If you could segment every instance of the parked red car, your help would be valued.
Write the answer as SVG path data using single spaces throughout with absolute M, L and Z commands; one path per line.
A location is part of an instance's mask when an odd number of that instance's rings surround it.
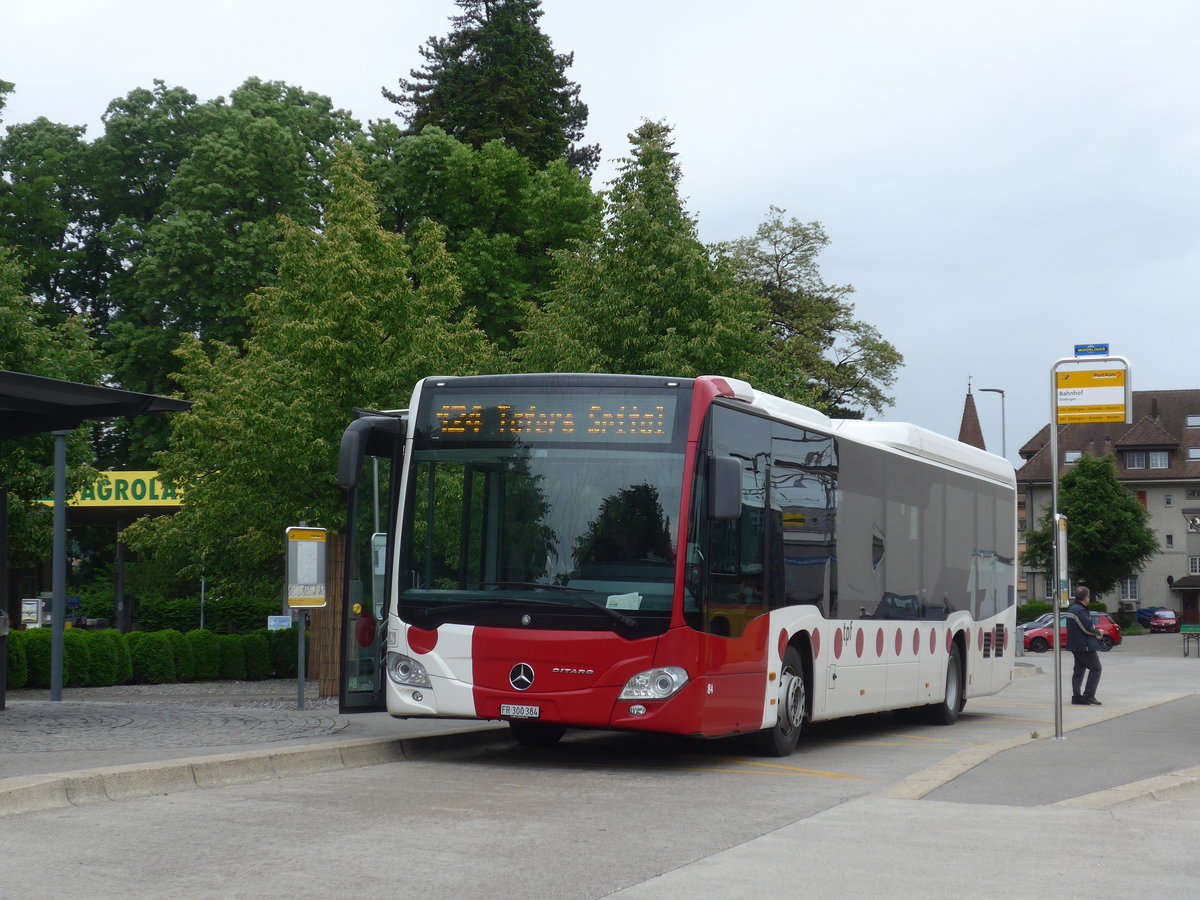
M 1161 632 L 1176 633 L 1180 632 L 1180 622 L 1176 611 L 1164 608 L 1154 610 L 1154 612 L 1149 622 L 1149 629 L 1151 633 L 1157 633 Z
M 1102 634 L 1100 641 L 1103 650 L 1108 651 L 1115 645 L 1121 643 L 1123 639 L 1120 627 L 1106 614 L 1092 611 L 1093 626 Z M 1024 634 L 1024 650 L 1041 653 L 1051 648 L 1053 637 L 1053 626 L 1027 628 Z M 1064 624 L 1060 630 L 1060 646 L 1066 647 L 1066 628 Z

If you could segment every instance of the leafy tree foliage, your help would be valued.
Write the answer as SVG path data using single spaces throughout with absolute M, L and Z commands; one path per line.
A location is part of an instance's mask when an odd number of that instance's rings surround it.
M 454 0 L 462 13 L 451 18 L 454 29 L 446 38 L 433 37 L 419 50 L 426 64 L 399 81 L 400 92 L 382 91 L 385 98 L 397 104 L 412 134 L 418 134 L 428 125 L 437 125 L 451 135 L 476 148 L 498 138 L 540 166 L 563 157 L 571 167 L 587 176 L 593 171 L 599 158 L 599 146 L 581 146 L 589 110 L 579 99 L 579 86 L 565 77 L 574 55 L 555 53 L 548 37 L 540 30 L 541 0 Z
M 518 352 L 519 363 L 527 370 L 611 372 L 689 376 L 711 373 L 750 378 L 769 391 L 773 386 L 763 365 L 767 350 L 768 322 L 766 306 L 736 279 L 734 269 L 727 258 L 712 255 L 697 237 L 695 224 L 678 197 L 679 168 L 676 162 L 668 125 L 646 122 L 630 137 L 633 149 L 607 193 L 604 220 L 599 237 L 553 253 L 554 280 L 537 315 L 530 318 Z
M 26 268 L 29 290 L 40 302 L 40 314 L 48 321 L 61 321 L 84 305 L 87 233 L 83 225 L 90 203 L 87 168 L 88 145 L 83 139 L 84 127 L 59 125 L 42 117 L 29 124 L 9 126 L 0 146 L 0 245 L 11 247 Z
M 178 379 L 196 405 L 172 418 L 173 439 L 160 464 L 164 477 L 183 484 L 187 501 L 174 517 L 136 522 L 125 534 L 131 546 L 189 561 L 184 571 L 195 577 L 203 564 L 210 582 L 231 590 L 275 590 L 282 574 L 280 549 L 284 528 L 300 521 L 337 530 L 343 526 L 342 497 L 333 480 L 340 437 L 356 406 L 397 407 L 418 378 L 433 372 L 456 374 L 495 370 L 495 354 L 470 317 L 456 318 L 461 292 L 438 228 L 425 221 L 404 237 L 384 230 L 378 223 L 372 192 L 356 155 L 345 150 L 332 170 L 333 196 L 319 233 L 301 221 L 284 219 L 278 278 L 251 297 L 252 335 L 242 352 L 227 344 L 203 345 L 194 338 L 179 350 L 184 365 Z
M 874 327 L 854 318 L 854 306 L 847 299 L 854 289 L 847 285 L 827 285 L 822 276 L 816 258 L 830 242 L 820 222 L 803 223 L 796 219 L 784 220 L 785 211 L 771 206 L 768 220 L 759 226 L 754 236 L 725 244 L 724 248 L 736 261 L 741 279 L 760 293 L 770 303 L 773 359 L 780 376 L 788 382 L 788 393 L 812 393 L 818 406 L 835 416 L 861 418 L 867 408 L 881 413 L 894 399 L 886 393 L 894 384 L 903 357 Z
M 1154 532 L 1148 525 L 1149 515 L 1130 491 L 1119 481 L 1112 456 L 1098 457 L 1084 454 L 1060 478 L 1059 512 L 1068 518 L 1068 561 L 1070 584 L 1086 584 L 1096 596 L 1110 593 L 1123 579 L 1134 576 L 1157 551 L 1158 542 Z M 1021 562 L 1034 571 L 1053 572 L 1053 508 L 1048 506 L 1042 515 L 1039 529 L 1026 531 L 1026 548 Z
M 378 185 L 385 226 L 402 233 L 426 217 L 441 224 L 462 286 L 460 314 L 471 308 L 477 310 L 481 327 L 499 347 L 511 348 L 524 321 L 527 300 L 534 299 L 550 278 L 551 251 L 594 236 L 601 204 L 586 181 L 558 158 L 539 168 L 511 147 L 492 140 L 477 150 L 430 125 L 420 135 L 404 137 L 393 123 L 373 123 L 370 140 L 363 143 L 368 177 Z
M 24 293 L 24 270 L 11 250 L 0 246 L 0 369 L 75 381 L 94 383 L 98 378 L 99 360 L 84 322 L 75 317 L 53 324 L 44 324 L 34 301 Z M 0 490 L 8 490 L 10 558 L 15 565 L 36 565 L 49 551 L 51 535 L 51 512 L 36 499 L 53 493 L 53 437 L 47 434 L 0 441 Z M 87 429 L 77 429 L 68 437 L 68 458 L 71 463 L 69 492 L 74 490 L 93 474 L 86 464 L 91 458 L 87 446 Z

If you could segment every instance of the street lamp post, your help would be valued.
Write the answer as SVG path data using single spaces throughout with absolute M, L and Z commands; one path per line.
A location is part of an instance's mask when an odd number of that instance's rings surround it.
M 1001 401 L 1002 425 L 1002 455 L 1007 459 L 1006 442 L 1006 424 L 1005 401 L 1005 391 L 1000 389 L 979 388 L 980 392 L 990 392 L 999 394 Z

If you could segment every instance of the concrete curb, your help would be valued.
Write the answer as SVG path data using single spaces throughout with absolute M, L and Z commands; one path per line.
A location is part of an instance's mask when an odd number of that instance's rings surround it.
M 1020 736 L 1016 738 L 968 748 L 938 763 L 869 795 L 867 799 L 903 799 L 918 800 L 1001 752 L 1037 740 L 1054 740 L 1053 736 L 1045 737 Z M 1188 788 L 1200 781 L 1200 766 L 1190 769 L 1051 804 L 1055 806 L 1084 806 L 1088 808 L 1103 809 L 1140 799 L 1155 791 L 1178 790 Z M 1177 700 L 1189 695 L 1175 694 L 1120 708 L 1114 708 L 1064 727 L 1064 733 Z M 1187 773 L 1194 773 L 1194 777 L 1189 780 Z
M 0 779 L 0 817 L 101 802 L 135 799 L 178 792 L 293 777 L 423 758 L 452 751 L 476 748 L 505 739 L 507 730 L 494 725 L 405 738 L 372 738 L 209 756 L 201 756 L 161 762 Z
M 1093 793 L 1056 802 L 1052 806 L 1058 807 L 1103 810 L 1139 803 L 1177 799 L 1177 795 L 1194 792 L 1200 787 L 1200 765 L 1191 768 Z

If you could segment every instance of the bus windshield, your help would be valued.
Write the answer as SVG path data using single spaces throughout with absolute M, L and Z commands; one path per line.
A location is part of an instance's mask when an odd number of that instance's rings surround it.
M 436 393 L 423 407 L 414 439 L 402 533 L 402 571 L 397 614 L 412 624 L 429 629 L 447 622 L 504 627 L 585 630 L 614 629 L 633 637 L 662 632 L 669 625 L 675 578 L 677 521 L 684 468 L 676 397 L 650 397 L 623 405 L 641 419 L 629 435 L 609 424 L 586 431 L 582 421 L 590 404 L 586 399 L 556 400 L 553 420 L 543 399 L 528 394 L 516 402 L 510 389 L 503 399 L 480 397 L 477 389 L 466 405 Z M 521 411 L 530 418 L 517 425 Z M 610 400 L 602 414 L 612 414 Z

